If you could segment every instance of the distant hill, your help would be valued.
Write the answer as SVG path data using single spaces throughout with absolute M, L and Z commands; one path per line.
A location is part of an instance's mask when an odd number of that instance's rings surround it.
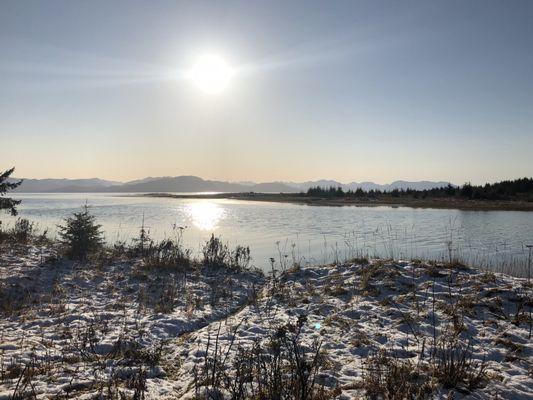
M 298 192 L 298 189 L 280 182 L 256 183 L 246 184 L 207 180 L 194 176 L 179 176 L 175 177 L 151 177 L 124 183 L 94 179 L 25 179 L 22 185 L 17 188 L 14 192 L 27 193 L 72 193 L 95 192 L 117 192 L 121 193 L 132 192 L 148 193 L 153 192 L 250 192 Z
M 266 182 L 262 183 L 246 182 L 231 182 L 207 180 L 194 176 L 180 176 L 168 177 L 149 177 L 124 183 L 93 178 L 89 179 L 24 179 L 24 183 L 14 191 L 24 193 L 72 193 L 95 192 L 117 192 L 121 193 L 134 192 L 144 193 L 157 192 L 246 192 L 283 193 L 306 192 L 309 188 L 319 186 L 324 188 L 339 187 L 346 191 L 361 188 L 365 190 L 376 190 L 389 191 L 395 189 L 415 189 L 419 190 L 436 188 L 446 186 L 449 182 L 441 182 L 421 181 L 417 182 L 397 181 L 383 185 L 370 182 L 353 182 L 345 184 L 332 180 L 322 180 L 302 182 Z
M 248 185 L 243 184 L 220 181 L 205 180 L 201 178 L 193 176 L 179 176 L 177 177 L 172 177 L 156 178 L 137 183 L 127 183 L 117 187 L 107 187 L 104 191 L 135 192 L 246 192 L 250 191 L 259 192 L 293 192 L 298 191 L 294 188 L 280 183 L 264 183 Z
M 16 192 L 35 193 L 44 192 L 92 192 L 101 190 L 103 188 L 108 188 L 123 184 L 120 182 L 110 181 L 97 178 L 91 178 L 89 179 L 23 179 L 23 184 L 13 191 Z M 17 181 L 20 179 L 10 179 L 10 181 Z

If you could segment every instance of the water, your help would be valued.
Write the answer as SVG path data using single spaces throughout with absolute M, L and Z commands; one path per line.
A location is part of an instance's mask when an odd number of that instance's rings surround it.
M 15 198 L 23 200 L 18 210 L 20 215 L 37 223 L 39 230 L 48 229 L 51 237 L 57 234 L 57 224 L 87 203 L 103 228 L 108 242 L 127 241 L 138 235 L 143 219 L 151 237 L 158 240 L 176 235 L 179 227 L 184 227 L 183 234 L 184 243 L 196 253 L 213 232 L 231 245 L 241 244 L 250 246 L 255 267 L 270 269 L 270 258 L 274 257 L 277 266 L 297 260 L 303 263 L 319 263 L 339 261 L 361 255 L 397 258 L 416 258 L 446 260 L 451 256 L 461 258 L 468 263 L 518 275 L 525 275 L 527 259 L 526 244 L 533 243 L 533 212 L 497 211 L 472 211 L 429 209 L 415 209 L 403 207 L 323 207 L 276 203 L 224 200 L 179 199 L 136 197 L 114 194 L 17 194 Z M 4 225 L 13 225 L 13 218 L 3 215 Z

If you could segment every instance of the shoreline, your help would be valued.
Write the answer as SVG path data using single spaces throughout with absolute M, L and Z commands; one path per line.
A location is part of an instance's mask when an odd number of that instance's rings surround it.
M 341 207 L 345 206 L 364 207 L 377 207 L 382 206 L 394 208 L 401 207 L 432 209 L 453 209 L 469 211 L 533 211 L 533 202 L 519 201 L 506 201 L 472 200 L 440 198 L 429 199 L 401 198 L 388 197 L 384 198 L 374 199 L 334 198 L 329 199 L 302 195 L 298 194 L 271 193 L 229 193 L 207 194 L 191 194 L 148 193 L 131 195 L 133 197 L 146 197 L 165 198 L 188 199 L 223 199 L 248 201 L 271 202 L 294 204 L 314 206 L 320 206 Z

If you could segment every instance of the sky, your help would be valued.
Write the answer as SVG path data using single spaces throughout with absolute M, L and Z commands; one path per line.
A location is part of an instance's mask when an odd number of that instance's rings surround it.
M 397 179 L 484 183 L 533 175 L 533 2 L 529 1 L 209 1 L 2 1 L 0 8 L 0 171 L 15 165 L 17 178 L 99 178 L 123 181 L 152 176 L 198 175 L 206 179 L 237 181 L 301 181 L 327 178 L 344 182 L 359 181 L 390 182 Z M 232 70 L 231 80 L 221 93 L 206 93 L 186 77 L 205 55 L 220 57 Z

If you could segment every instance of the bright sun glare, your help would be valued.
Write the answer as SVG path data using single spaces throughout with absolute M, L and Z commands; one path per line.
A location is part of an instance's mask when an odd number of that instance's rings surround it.
M 186 211 L 191 221 L 195 227 L 203 231 L 212 231 L 217 228 L 218 223 L 224 218 L 225 212 L 224 208 L 220 207 L 218 204 L 207 201 L 201 201 L 197 202 L 194 202 L 188 205 Z
M 204 55 L 196 61 L 189 73 L 190 78 L 198 88 L 207 93 L 212 94 L 216 94 L 222 92 L 229 84 L 233 74 L 233 70 L 227 61 L 221 57 L 216 55 Z

